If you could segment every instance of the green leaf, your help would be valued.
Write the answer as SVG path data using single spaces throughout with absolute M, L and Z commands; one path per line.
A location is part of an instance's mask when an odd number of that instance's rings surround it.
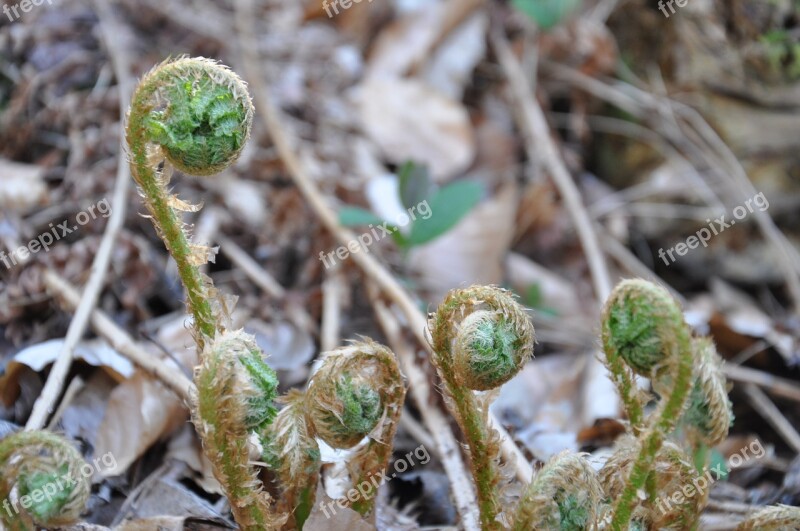
M 541 29 L 547 30 L 557 25 L 561 22 L 574 10 L 581 4 L 581 0 L 512 0 L 513 6 L 533 19 Z
M 399 192 L 401 202 L 406 209 L 410 209 L 415 206 L 421 203 L 432 196 L 434 191 L 434 186 L 430 178 L 429 172 L 426 166 L 422 165 L 417 165 L 413 161 L 409 161 L 402 166 L 398 174 L 399 180 Z
M 557 316 L 558 312 L 553 308 L 549 307 L 544 304 L 544 298 L 541 287 L 537 282 L 528 286 L 523 298 L 526 306 L 537 310 L 541 313 L 550 316 Z
M 461 181 L 451 184 L 439 190 L 429 202 L 430 216 L 426 219 L 419 217 L 414 221 L 408 240 L 409 245 L 420 245 L 431 241 L 444 234 L 458 223 L 480 200 L 483 193 L 483 187 L 478 183 L 470 181 Z
M 385 221 L 368 210 L 357 207 L 346 206 L 339 210 L 339 222 L 342 226 L 349 227 L 368 225 L 371 224 L 380 225 Z

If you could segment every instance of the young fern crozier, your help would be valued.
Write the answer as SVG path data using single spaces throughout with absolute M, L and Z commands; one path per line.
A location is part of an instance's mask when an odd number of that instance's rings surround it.
M 686 485 L 698 485 L 699 476 L 688 455 L 675 443 L 666 441 L 658 451 L 648 480 L 653 480 L 651 496 L 655 494 L 654 499 L 648 499 L 634 509 L 632 521 L 637 519 L 648 523 L 645 529 L 683 530 L 690 529 L 706 501 L 706 491 L 696 493 L 692 496 L 682 496 L 682 501 L 678 503 L 670 499 L 673 493 L 678 492 Z M 641 450 L 640 442 L 631 436 L 624 436 L 617 443 L 617 449 L 599 472 L 599 479 L 609 500 L 617 500 L 624 490 L 634 464 Z
M 342 449 L 351 449 L 368 436 L 368 442 L 360 447 L 347 466 L 352 482 L 365 495 L 353 502 L 352 508 L 363 515 L 369 515 L 374 507 L 375 482 L 388 465 L 392 449 L 392 443 L 405 399 L 405 384 L 394 354 L 387 348 L 370 340 L 366 339 L 335 350 L 327 354 L 319 370 L 312 376 L 306 395 L 306 418 L 313 433 L 332 447 Z
M 304 523 L 310 514 L 315 498 L 321 463 L 319 446 L 306 419 L 306 396 L 304 392 L 294 389 L 277 401 L 286 405 L 278 414 L 273 422 L 262 435 L 262 443 L 264 447 L 264 459 L 278 475 L 282 494 L 280 506 L 284 512 L 293 514 L 295 528 L 302 529 Z
M 250 447 L 248 443 L 250 435 L 262 431 L 271 422 L 276 412 L 272 402 L 277 393 L 277 377 L 261 360 L 263 355 L 251 336 L 240 331 L 222 333 L 206 345 L 201 364 L 195 371 L 196 392 L 192 399 L 193 422 L 203 442 L 204 450 L 212 463 L 214 474 L 228 497 L 234 517 L 241 528 L 247 530 L 278 529 L 285 521 L 287 516 L 275 514 L 270 497 L 257 478 L 258 470 L 250 463 Z
M 714 446 L 720 444 L 727 436 L 733 420 L 732 405 L 728 397 L 725 378 L 722 369 L 722 361 L 713 343 L 709 338 L 702 337 L 693 339 L 693 350 L 695 359 L 696 377 L 694 385 L 689 396 L 688 404 L 681 423 L 685 428 L 689 438 L 695 448 L 702 446 Z
M 248 438 L 263 433 L 275 416 L 274 400 L 277 394 L 277 375 L 267 364 L 253 337 L 242 332 L 227 330 L 228 315 L 232 309 L 215 290 L 210 280 L 201 273 L 199 266 L 207 261 L 210 251 L 207 247 L 192 245 L 180 217 L 182 212 L 200 210 L 172 195 L 167 187 L 174 168 L 195 175 L 212 175 L 236 161 L 249 135 L 253 114 L 253 107 L 244 82 L 226 67 L 204 58 L 180 58 L 162 63 L 143 78 L 135 90 L 128 115 L 126 136 L 130 153 L 130 167 L 154 226 L 174 259 L 187 296 L 187 306 L 194 319 L 194 336 L 201 362 L 195 373 L 196 390 L 192 402 L 193 420 L 217 479 L 225 491 L 238 524 L 245 530 L 275 529 L 282 525 L 287 517 L 275 511 L 273 502 L 257 478 L 257 470 L 250 463 Z
M 497 388 L 515 376 L 532 356 L 534 341 L 534 329 L 525 311 L 506 290 L 490 286 L 475 286 L 451 291 L 428 322 L 434 352 L 433 361 L 445 385 L 445 399 L 465 435 L 469 451 L 483 529 L 498 529 L 508 524 L 509 517 L 504 512 L 502 495 L 503 479 L 499 465 L 499 442 L 496 432 L 489 427 L 489 396 L 474 393 Z
M 215 302 L 216 294 L 198 267 L 207 261 L 209 248 L 191 244 L 180 217 L 180 212 L 195 211 L 200 207 L 187 204 L 169 192 L 168 185 L 174 167 L 192 175 L 212 175 L 227 167 L 237 159 L 249 136 L 254 110 L 245 84 L 238 76 L 222 65 L 204 58 L 181 58 L 166 61 L 152 70 L 141 80 L 134 93 L 128 116 L 126 137 L 130 154 L 130 165 L 132 176 L 140 188 L 143 200 L 155 227 L 175 261 L 187 294 L 187 305 L 194 318 L 198 350 L 202 352 L 204 341 L 213 338 L 222 325 L 220 311 Z
M 519 502 L 512 526 L 513 531 L 545 530 L 576 531 L 595 530 L 601 513 L 604 494 L 596 473 L 584 456 L 566 451 L 553 457 L 537 474 L 526 490 Z
M 44 431 L 29 431 L 12 434 L 0 441 L 0 520 L 9 531 L 29 531 L 38 527 L 51 528 L 70 525 L 78 521 L 90 494 L 90 478 L 82 474 L 83 467 L 90 467 L 70 441 L 58 435 Z M 16 499 L 10 498 L 16 486 Z
M 650 476 L 658 454 L 667 436 L 675 428 L 686 406 L 692 385 L 694 372 L 694 361 L 691 332 L 677 303 L 665 289 L 643 280 L 625 280 L 615 288 L 605 306 L 602 321 L 602 340 L 608 366 L 625 405 L 635 434 L 641 433 L 638 454 L 633 463 L 625 485 L 615 502 L 610 528 L 614 531 L 626 531 L 637 503 L 639 493 L 646 489 L 652 498 L 655 479 Z M 662 398 L 659 408 L 653 416 L 654 420 L 646 426 L 643 416 L 643 402 L 634 383 L 633 373 L 649 378 L 654 389 Z

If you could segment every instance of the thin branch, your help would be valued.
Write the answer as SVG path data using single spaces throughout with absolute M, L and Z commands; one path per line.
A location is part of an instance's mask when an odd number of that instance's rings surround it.
M 516 115 L 520 127 L 526 138 L 525 146 L 531 160 L 541 159 L 543 165 L 553 179 L 571 217 L 588 262 L 597 300 L 604 301 L 611 292 L 611 281 L 605 258 L 600 248 L 595 231 L 578 189 L 558 151 L 541 107 L 535 97 L 521 66 L 504 38 L 492 32 L 491 40 L 501 66 L 507 77 L 516 106 L 519 111 Z
M 110 216 L 96 256 L 93 262 L 90 276 L 73 319 L 70 323 L 65 340 L 51 370 L 41 394 L 35 403 L 31 414 L 26 425 L 26 430 L 37 430 L 43 427 L 63 389 L 64 383 L 71 367 L 75 347 L 82 338 L 103 287 L 113 248 L 117 243 L 117 237 L 124 223 L 130 175 L 127 161 L 124 155 L 124 138 L 121 138 L 119 161 L 112 202 L 113 210 Z M 118 33 L 115 29 L 116 22 L 106 2 L 99 0 L 95 2 L 100 20 L 105 43 L 112 61 L 119 88 L 120 117 L 124 117 L 127 103 L 131 98 L 133 82 L 129 74 L 130 62 L 127 54 L 114 36 Z
M 374 311 L 392 349 L 397 354 L 403 371 L 409 381 L 410 394 L 436 444 L 437 452 L 452 484 L 452 490 L 456 508 L 461 517 L 461 522 L 465 529 L 479 529 L 479 518 L 475 490 L 462 460 L 458 445 L 450 429 L 448 420 L 439 407 L 431 407 L 430 389 L 425 372 L 413 362 L 415 353 L 409 343 L 403 339 L 397 319 L 381 300 L 375 296 L 375 283 L 369 283 L 373 287 L 370 291 Z M 459 473 L 453 474 L 453 470 Z
M 171 365 L 167 362 L 149 353 L 138 345 L 131 336 L 118 326 L 104 313 L 94 308 L 90 315 L 92 326 L 96 333 L 107 341 L 113 349 L 127 358 L 146 372 L 152 375 L 163 383 L 185 402 L 189 400 L 191 390 L 194 386 L 190 379 L 177 367 Z M 55 272 L 48 270 L 44 273 L 43 279 L 48 291 L 59 299 L 66 310 L 71 311 L 78 307 L 82 298 L 77 290 Z
M 764 388 L 773 395 L 800 403 L 800 386 L 797 382 L 776 376 L 769 373 L 746 367 L 730 364 L 726 364 L 723 368 L 726 377 L 730 380 L 736 382 L 754 384 Z
M 768 396 L 755 384 L 745 384 L 744 390 L 750 400 L 753 407 L 775 430 L 796 453 L 800 453 L 800 434 L 792 424 L 780 411 Z

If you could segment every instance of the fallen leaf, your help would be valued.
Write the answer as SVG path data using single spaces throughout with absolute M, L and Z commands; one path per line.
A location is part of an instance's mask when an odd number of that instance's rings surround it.
M 95 450 L 96 455 L 104 455 L 109 452 L 115 458 L 115 466 L 100 469 L 102 477 L 109 477 L 122 474 L 152 445 L 186 421 L 187 413 L 182 403 L 172 391 L 142 372 L 137 372 L 132 378 L 116 387 L 111 393 L 105 415 L 98 431 Z
M 4 373 L 0 378 L 0 395 L 5 404 L 9 405 L 15 400 L 19 393 L 19 379 L 23 368 L 27 367 L 36 372 L 40 372 L 55 361 L 59 355 L 65 339 L 52 339 L 23 349 L 17 353 L 7 366 Z M 134 366 L 129 360 L 118 353 L 102 339 L 79 341 L 74 350 L 74 357 L 82 360 L 90 365 L 103 368 L 113 378 L 117 381 L 122 381 L 134 374 Z
M 304 366 L 312 359 L 316 351 L 314 340 L 310 334 L 287 321 L 281 321 L 268 324 L 258 320 L 250 320 L 245 327 L 245 331 L 254 335 L 259 346 L 267 356 L 266 362 L 275 370 L 294 370 Z
M 310 514 L 304 526 L 305 531 L 374 531 L 376 526 L 368 524 L 359 513 L 347 507 L 342 508 L 324 494 L 322 488 L 318 488 L 317 497 Z
M 398 165 L 410 160 L 429 166 L 434 180 L 444 181 L 464 171 L 471 163 L 475 155 L 474 135 L 467 111 L 462 104 L 442 94 L 423 82 L 404 79 L 372 78 L 365 81 L 360 87 L 358 94 L 361 124 L 367 136 L 378 145 L 386 159 Z
M 74 357 L 81 359 L 93 366 L 109 368 L 118 379 L 123 379 L 132 376 L 134 369 L 133 364 L 126 358 L 118 353 L 103 339 L 96 339 L 79 342 L 74 349 Z M 54 339 L 23 349 L 14 356 L 14 361 L 25 365 L 38 372 L 42 371 L 46 366 L 54 362 L 61 350 L 65 339 Z
M 0 208 L 19 211 L 27 209 L 44 201 L 47 193 L 47 188 L 43 179 L 44 169 L 39 166 L 14 162 L 0 158 Z
M 479 204 L 447 233 L 428 244 L 413 248 L 409 254 L 409 263 L 419 276 L 419 282 L 430 294 L 430 300 L 439 301 L 452 288 L 475 284 L 501 284 L 503 279 L 503 265 L 512 240 L 517 203 L 514 185 L 507 185 L 489 200 Z M 431 216 L 437 216 L 434 210 Z

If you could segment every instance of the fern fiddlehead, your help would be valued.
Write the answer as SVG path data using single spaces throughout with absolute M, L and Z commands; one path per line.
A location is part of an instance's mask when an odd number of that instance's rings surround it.
M 626 406 L 634 433 L 641 432 L 638 455 L 634 460 L 625 485 L 615 503 L 610 528 L 615 531 L 626 531 L 637 502 L 637 493 L 642 492 L 653 468 L 654 463 L 667 435 L 675 428 L 686 406 L 692 385 L 694 359 L 691 334 L 678 304 L 665 289 L 643 280 L 627 280 L 620 283 L 613 291 L 604 307 L 602 323 L 602 340 L 609 369 Z M 650 378 L 653 387 L 663 398 L 652 422 L 648 425 L 644 424 L 642 401 L 634 384 L 634 373 Z
M 187 305 L 193 317 L 200 352 L 207 337 L 212 339 L 221 324 L 214 307 L 215 295 L 208 281 L 197 267 L 207 261 L 209 249 L 190 244 L 180 215 L 181 211 L 194 211 L 200 208 L 186 203 L 170 193 L 167 187 L 174 167 L 193 175 L 210 175 L 219 172 L 236 160 L 249 136 L 254 110 L 245 84 L 236 74 L 216 62 L 202 58 L 181 58 L 166 61 L 152 70 L 141 80 L 134 93 L 127 121 L 126 136 L 130 154 L 131 174 L 140 188 L 143 200 L 156 229 L 176 263 L 187 294 Z
M 525 531 L 533 529 L 549 529 L 565 531 L 580 531 L 594 529 L 601 513 L 604 494 L 596 473 L 583 455 L 569 452 L 563 452 L 554 457 L 540 470 L 519 501 L 512 527 L 513 531 Z
M 534 329 L 524 309 L 504 289 L 488 286 L 475 286 L 451 291 L 429 320 L 429 326 L 434 354 L 433 361 L 445 385 L 446 401 L 466 437 L 477 494 L 483 529 L 498 529 L 509 522 L 504 513 L 500 492 L 503 480 L 499 466 L 499 442 L 495 432 L 489 427 L 488 418 L 489 397 L 473 393 L 497 388 L 515 376 L 532 356 L 534 340 Z
M 174 259 L 187 296 L 187 306 L 194 319 L 194 336 L 201 362 L 195 371 L 196 390 L 192 400 L 192 417 L 216 476 L 229 499 L 234 517 L 243 529 L 277 529 L 286 519 L 285 515 L 275 514 L 274 503 L 257 478 L 257 470 L 250 464 L 248 438 L 265 430 L 277 413 L 273 403 L 277 393 L 277 375 L 267 364 L 253 337 L 241 331 L 226 330 L 227 316 L 231 309 L 225 305 L 199 267 L 208 260 L 209 248 L 190 244 L 181 216 L 182 212 L 198 210 L 170 193 L 167 187 L 174 167 L 193 175 L 211 175 L 224 169 L 237 159 L 249 135 L 253 114 L 253 107 L 244 82 L 226 67 L 205 58 L 180 58 L 166 61 L 147 74 L 136 88 L 128 115 L 126 136 L 130 152 L 130 168 L 154 226 Z
M 335 350 L 327 354 L 319 370 L 312 376 L 306 395 L 306 414 L 312 433 L 334 448 L 347 449 L 355 447 L 367 436 L 368 442 L 358 449 L 348 466 L 353 485 L 359 487 L 360 496 L 352 505 L 353 509 L 364 515 L 370 514 L 374 505 L 375 481 L 387 467 L 391 456 L 392 443 L 405 397 L 405 384 L 394 354 L 387 348 L 370 340 L 366 339 Z
M 84 466 L 90 468 L 76 448 L 64 437 L 45 431 L 30 431 L 11 434 L 0 441 L 0 520 L 10 531 L 27 531 L 39 526 L 49 528 L 75 523 L 84 509 L 90 493 L 89 477 L 83 473 Z M 16 484 L 18 499 L 12 501 L 11 494 Z

